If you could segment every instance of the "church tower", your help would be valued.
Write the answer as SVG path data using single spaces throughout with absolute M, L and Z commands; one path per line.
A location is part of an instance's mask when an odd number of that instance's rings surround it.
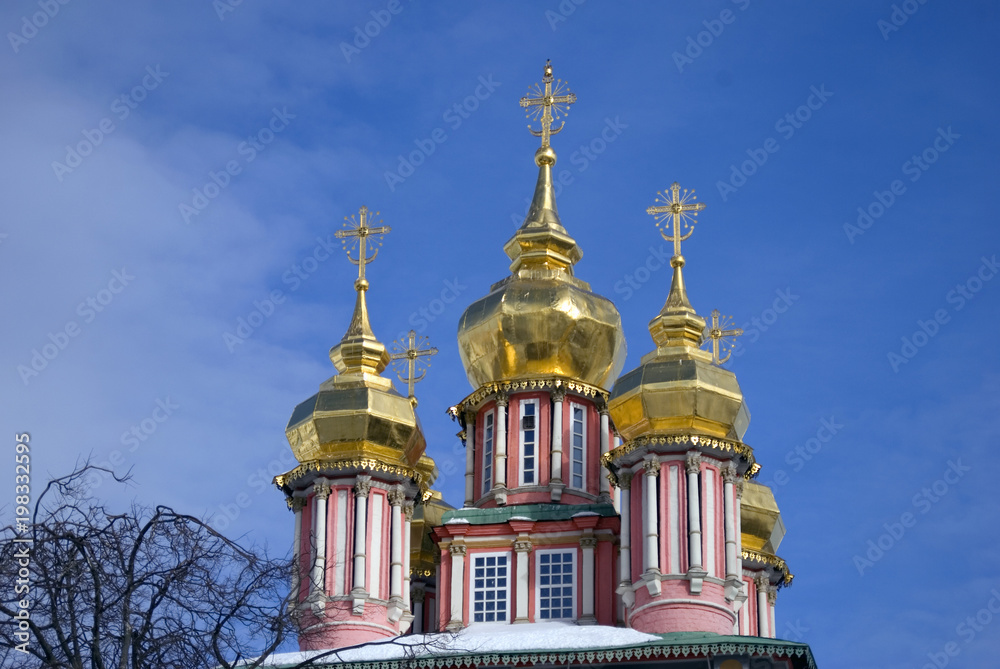
M 773 550 L 771 539 L 776 521 L 781 521 L 769 489 L 747 480 L 759 470 L 752 449 L 742 441 L 750 416 L 734 373 L 721 367 L 730 355 L 721 356 L 729 338 L 743 333 L 739 330 L 725 330 L 718 311 L 713 312 L 710 326 L 690 305 L 684 281 L 681 242 L 691 237 L 698 212 L 706 206 L 675 182 L 646 213 L 656 216 L 662 236 L 674 245 L 672 283 L 665 305 L 648 326 L 656 348 L 642 358 L 640 366 L 618 378 L 609 400 L 609 412 L 624 442 L 604 458 L 621 490 L 621 556 L 618 591 L 623 597 L 628 625 L 648 633 L 702 632 L 772 636 L 773 621 L 769 619 L 775 587 L 791 581 L 783 562 L 759 552 L 745 552 L 743 522 L 751 521 L 750 541 Z M 767 542 L 757 542 L 760 534 L 767 535 Z M 704 343 L 711 344 L 711 351 L 701 350 Z M 744 557 L 751 557 L 752 565 L 744 565 Z M 745 506 L 749 517 L 741 518 Z
M 434 535 L 441 552 L 441 628 L 456 629 L 478 622 L 528 622 L 560 620 L 611 625 L 617 621 L 613 598 L 618 519 L 601 461 L 611 442 L 606 389 L 624 365 L 625 345 L 619 313 L 611 301 L 592 292 L 572 271 L 583 252 L 559 219 L 551 170 L 557 159 L 549 139 L 564 126 L 552 127 L 577 99 L 564 82 L 553 79 L 551 64 L 546 64 L 542 83 L 520 101 L 530 120 L 539 121 L 541 146 L 534 155 L 539 174 L 526 220 L 503 248 L 510 259 L 510 276 L 493 285 L 489 294 L 470 305 L 460 319 L 458 339 L 461 358 L 474 392 L 450 409 L 460 423 L 467 453 L 465 508 L 446 513 Z
M 346 335 L 329 353 L 338 373 L 320 385 L 319 392 L 295 407 L 285 432 L 299 466 L 275 479 L 294 513 L 293 580 L 290 601 L 300 629 L 299 640 L 301 650 L 338 648 L 406 633 L 413 618 L 410 612 L 410 536 L 414 506 L 429 497 L 436 471 L 432 460 L 424 454 L 426 443 L 415 410 L 410 367 L 410 398 L 402 396 L 382 374 L 392 357 L 371 331 L 365 297 L 370 284 L 365 276 L 366 265 L 376 257 L 381 238 L 390 228 L 370 225 L 370 219 L 379 214 L 362 207 L 358 217 L 336 234 L 343 240 L 349 259 L 359 267 L 356 304 Z M 412 344 L 403 354 L 411 360 L 419 353 Z M 377 242 L 369 256 L 370 243 Z

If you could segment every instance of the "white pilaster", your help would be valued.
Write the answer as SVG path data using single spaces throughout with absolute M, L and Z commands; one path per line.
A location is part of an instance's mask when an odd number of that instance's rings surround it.
M 754 580 L 757 587 L 757 606 L 758 636 L 763 637 L 769 637 L 769 627 L 770 615 L 768 609 L 768 605 L 767 592 L 769 587 L 769 583 L 767 577 L 758 577 Z
M 645 495 L 645 502 L 643 506 L 644 522 L 644 541 L 643 560 L 644 572 L 643 576 L 649 593 L 654 596 L 659 595 L 661 590 L 659 561 L 658 540 L 659 513 L 657 499 L 658 474 L 661 467 L 659 460 L 654 457 L 643 462 L 645 477 L 643 484 Z
M 355 488 L 355 510 L 353 572 L 353 587 L 351 592 L 353 599 L 353 615 L 363 615 L 364 604 L 368 594 L 366 590 L 367 512 L 367 504 L 371 486 L 371 477 L 363 475 L 357 477 Z
M 667 528 L 668 536 L 669 558 L 668 568 L 670 574 L 681 574 L 680 548 L 681 536 L 680 510 L 681 506 L 680 493 L 680 466 L 667 466 L 668 475 L 667 508 L 669 526 Z
M 414 502 L 410 501 L 404 503 L 403 508 L 404 523 L 403 532 L 403 593 L 404 611 L 411 612 L 411 607 L 410 595 L 411 591 L 411 554 L 412 550 L 411 543 L 411 526 L 414 509 Z
M 529 540 L 520 540 L 514 542 L 516 582 L 516 616 L 513 623 L 529 623 L 529 567 L 532 545 Z
M 582 585 L 581 592 L 581 617 L 577 624 L 596 624 L 595 609 L 595 550 L 598 540 L 592 536 L 583 536 L 580 541 L 582 555 L 581 576 Z
M 775 612 L 776 598 L 777 591 L 772 587 L 768 592 L 768 597 L 769 625 L 768 629 L 770 638 L 776 638 Z
M 475 414 L 470 411 L 466 416 L 466 460 L 465 483 L 465 507 L 472 507 L 475 501 L 474 484 L 475 433 L 476 435 Z
M 463 627 L 464 594 L 466 546 L 462 544 L 452 544 L 449 548 L 452 557 L 451 574 L 450 621 L 447 626 L 448 631 L 456 631 Z
M 506 504 L 506 475 L 507 469 L 506 465 L 507 443 L 507 412 L 508 398 L 503 395 L 498 395 L 496 402 L 496 441 L 495 448 L 494 483 L 495 497 L 498 505 Z
M 371 511 L 370 516 L 371 522 L 369 535 L 368 578 L 368 593 L 371 598 L 383 600 L 381 576 L 382 572 L 381 565 L 385 557 L 383 512 L 385 500 L 385 496 L 381 494 L 374 494 L 369 496 Z
M 390 558 L 390 594 L 388 612 L 388 619 L 392 622 L 398 621 L 404 612 L 403 595 L 403 549 L 404 545 L 402 509 L 404 498 L 402 487 L 397 485 L 390 491 L 389 497 L 391 521 Z
M 559 501 L 565 484 L 562 478 L 563 411 L 563 404 L 565 396 L 565 389 L 560 387 L 551 391 L 553 418 L 553 427 L 551 443 L 550 483 L 551 497 L 553 501 Z
M 317 482 L 314 486 L 314 521 L 313 525 L 315 541 L 315 554 L 313 562 L 311 575 L 312 591 L 318 594 L 325 594 L 326 539 L 327 519 L 327 501 L 330 494 L 330 486 Z
M 702 520 L 704 548 L 705 552 L 703 565 L 708 575 L 715 577 L 719 576 L 718 557 L 716 546 L 717 532 L 716 528 L 717 518 L 716 481 L 715 470 L 707 467 L 702 469 L 701 477 L 705 504 L 705 516 Z
M 689 539 L 689 566 L 688 570 L 689 582 L 689 589 L 692 594 L 700 593 L 706 571 L 703 566 L 701 527 L 699 476 L 701 469 L 701 459 L 699 453 L 690 453 L 686 460 L 687 482 L 687 496 Z
M 621 522 L 619 553 L 619 584 L 616 591 L 621 595 L 625 607 L 631 607 L 634 603 L 634 592 L 632 588 L 630 544 L 631 524 L 631 495 L 630 491 L 632 476 L 631 472 L 620 472 L 618 479 L 618 487 L 621 497 L 621 504 L 620 508 Z
M 348 524 L 348 507 L 349 491 L 345 489 L 338 489 L 336 501 L 336 522 L 334 546 L 334 572 L 333 595 L 345 595 L 350 589 L 346 581 L 348 546 L 347 528 Z

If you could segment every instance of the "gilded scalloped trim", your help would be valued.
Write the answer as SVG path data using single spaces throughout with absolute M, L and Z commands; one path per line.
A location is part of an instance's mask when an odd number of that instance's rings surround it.
M 415 469 L 389 464 L 371 459 L 353 459 L 349 460 L 312 460 L 301 464 L 285 474 L 275 476 L 274 481 L 275 485 L 281 488 L 302 478 L 312 472 L 319 472 L 352 469 L 362 469 L 372 472 L 381 472 L 405 476 L 416 480 L 424 501 L 430 496 L 429 486 L 424 475 Z
M 606 468 L 614 461 L 640 448 L 652 444 L 690 444 L 696 446 L 704 446 L 735 453 L 744 457 L 750 462 L 750 466 L 744 475 L 744 479 L 752 479 L 760 470 L 760 465 L 756 463 L 752 447 L 744 443 L 700 435 L 692 435 L 684 434 L 680 435 L 653 436 L 645 435 L 625 443 L 603 455 L 601 461 Z
M 763 563 L 774 567 L 783 574 L 782 585 L 786 586 L 790 586 L 795 576 L 790 573 L 789 569 L 785 561 L 779 557 L 772 555 L 746 549 L 741 550 L 741 557 L 743 560 L 752 561 Z
M 548 377 L 550 378 L 516 380 L 495 382 L 484 385 L 449 410 L 453 416 L 478 406 L 484 399 L 501 392 L 506 393 L 527 390 L 539 390 L 559 388 L 563 388 L 588 397 L 600 397 L 606 402 L 610 393 L 598 387 L 578 381 L 570 380 L 563 377 Z

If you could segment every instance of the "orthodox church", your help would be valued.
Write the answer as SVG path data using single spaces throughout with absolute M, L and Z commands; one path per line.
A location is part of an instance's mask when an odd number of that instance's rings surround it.
M 715 311 L 708 322 L 695 311 L 686 294 L 681 249 L 704 205 L 675 182 L 649 210 L 664 238 L 673 243 L 672 282 L 664 307 L 648 324 L 652 340 L 638 367 L 622 374 L 626 348 L 619 310 L 573 272 L 583 253 L 558 215 L 552 173 L 557 157 L 550 140 L 563 126 L 553 127 L 576 98 L 546 64 L 543 81 L 521 101 L 542 142 L 535 155 L 538 177 L 526 221 L 503 247 L 510 260 L 509 274 L 465 310 L 458 325 L 458 346 L 472 392 L 449 408 L 467 450 L 463 507 L 454 509 L 432 487 L 436 475 L 417 416 L 413 387 L 431 350 L 414 337 L 393 356 L 371 331 L 366 302 L 366 270 L 387 230 L 366 207 L 338 233 L 358 271 L 355 310 L 343 338 L 329 353 L 337 372 L 294 410 L 285 432 L 299 465 L 274 479 L 294 514 L 294 574 L 290 599 L 299 628 L 300 652 L 274 657 L 269 666 L 291 667 L 310 658 L 315 666 L 350 666 L 354 669 L 612 664 L 728 669 L 816 667 L 808 645 L 774 639 L 777 594 L 794 578 L 777 552 L 785 530 L 771 490 L 753 480 L 761 467 L 743 438 L 750 416 L 736 376 L 723 367 L 734 330 L 726 330 Z M 394 358 L 407 367 L 408 396 L 399 393 L 384 372 Z

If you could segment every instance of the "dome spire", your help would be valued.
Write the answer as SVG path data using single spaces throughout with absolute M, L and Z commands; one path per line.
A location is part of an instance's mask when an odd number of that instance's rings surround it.
M 539 171 L 533 198 L 523 225 L 505 245 L 504 250 L 512 260 L 511 271 L 516 274 L 522 267 L 537 267 L 572 271 L 572 266 L 582 258 L 582 251 L 561 223 L 557 209 L 552 173 L 552 167 L 558 158 L 550 143 L 551 136 L 563 131 L 565 120 L 553 129 L 553 123 L 568 114 L 570 105 L 577 101 L 576 95 L 570 91 L 567 82 L 553 79 L 551 61 L 547 61 L 543 74 L 542 85 L 534 84 L 520 101 L 520 106 L 526 109 L 526 118 L 540 123 L 541 129 L 536 131 L 529 123 L 529 132 L 542 140 L 534 159 Z
M 357 294 L 355 307 L 351 322 L 341 342 L 330 350 L 330 357 L 339 373 L 361 375 L 369 374 L 380 375 L 389 362 L 390 357 L 384 345 L 375 338 L 370 326 L 365 294 L 370 284 L 365 277 L 365 266 L 377 257 L 383 235 L 391 231 L 389 226 L 369 227 L 369 216 L 378 216 L 379 212 L 372 213 L 363 205 L 359 211 L 359 219 L 345 217 L 344 229 L 336 232 L 335 236 L 341 239 L 350 262 L 358 265 L 359 274 L 354 284 Z M 372 253 L 368 257 L 368 243 L 375 244 Z M 359 255 L 355 259 L 351 254 L 356 250 Z

